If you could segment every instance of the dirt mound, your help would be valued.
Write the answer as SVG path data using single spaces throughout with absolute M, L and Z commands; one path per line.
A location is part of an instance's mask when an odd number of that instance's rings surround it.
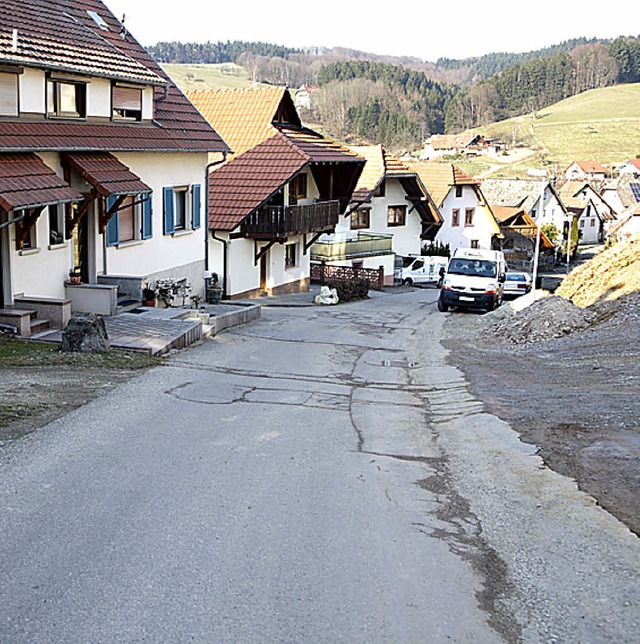
M 570 273 L 557 290 L 556 294 L 570 300 L 579 306 L 586 307 L 603 300 L 614 300 L 636 291 L 640 291 L 640 237 L 626 242 L 620 242 L 601 252 L 588 262 L 577 267 Z
M 516 344 L 530 343 L 561 337 L 577 331 L 585 329 L 592 325 L 597 318 L 597 313 L 584 309 L 561 297 L 555 295 L 534 302 L 529 306 L 507 317 L 491 321 L 482 333 L 484 338 Z

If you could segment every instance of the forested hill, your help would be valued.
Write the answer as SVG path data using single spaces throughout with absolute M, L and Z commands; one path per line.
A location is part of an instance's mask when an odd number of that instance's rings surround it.
M 345 141 L 382 143 L 393 149 L 416 149 L 432 133 L 456 132 L 536 110 L 583 91 L 616 84 L 640 81 L 640 37 L 620 37 L 613 40 L 574 39 L 540 51 L 521 54 L 495 53 L 478 58 L 459 61 L 443 59 L 434 64 L 411 58 L 392 58 L 343 49 L 309 49 L 301 51 L 267 43 L 230 42 L 206 43 L 160 43 L 148 49 L 159 62 L 198 63 L 220 63 L 233 62 L 243 66 L 251 80 L 297 87 L 304 84 L 318 87 L 313 94 L 313 113 L 306 116 L 319 124 L 331 135 Z

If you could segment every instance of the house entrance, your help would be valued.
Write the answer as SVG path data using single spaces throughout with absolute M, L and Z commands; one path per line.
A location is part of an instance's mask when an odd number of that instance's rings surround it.
M 80 266 L 81 278 L 83 283 L 94 283 L 96 274 L 95 257 L 94 230 L 92 209 L 81 218 L 73 230 L 74 266 Z M 74 209 L 78 206 L 74 204 Z
M 262 255 L 260 259 L 260 289 L 262 293 L 267 293 L 267 270 L 268 264 L 267 259 L 270 251 L 268 251 Z

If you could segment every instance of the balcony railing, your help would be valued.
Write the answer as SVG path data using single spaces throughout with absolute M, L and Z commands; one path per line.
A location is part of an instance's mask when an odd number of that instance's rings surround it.
M 312 204 L 292 206 L 266 206 L 247 217 L 242 225 L 242 232 L 246 237 L 269 238 L 286 237 L 292 235 L 326 231 L 330 232 L 334 230 L 340 215 L 340 202 L 336 200 Z
M 358 233 L 357 239 L 352 240 L 330 241 L 318 241 L 313 244 L 311 248 L 311 259 L 318 261 L 328 261 L 343 260 L 392 254 L 393 253 L 392 246 L 393 236 L 389 235 L 365 233 Z

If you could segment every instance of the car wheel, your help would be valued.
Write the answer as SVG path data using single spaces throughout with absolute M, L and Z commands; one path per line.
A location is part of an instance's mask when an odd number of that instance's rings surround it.
M 440 312 L 447 312 L 449 309 L 449 305 L 446 304 L 439 299 L 438 298 L 437 307 Z
M 413 280 L 410 278 L 406 278 L 403 282 L 404 285 L 407 286 L 412 286 L 413 284 Z

